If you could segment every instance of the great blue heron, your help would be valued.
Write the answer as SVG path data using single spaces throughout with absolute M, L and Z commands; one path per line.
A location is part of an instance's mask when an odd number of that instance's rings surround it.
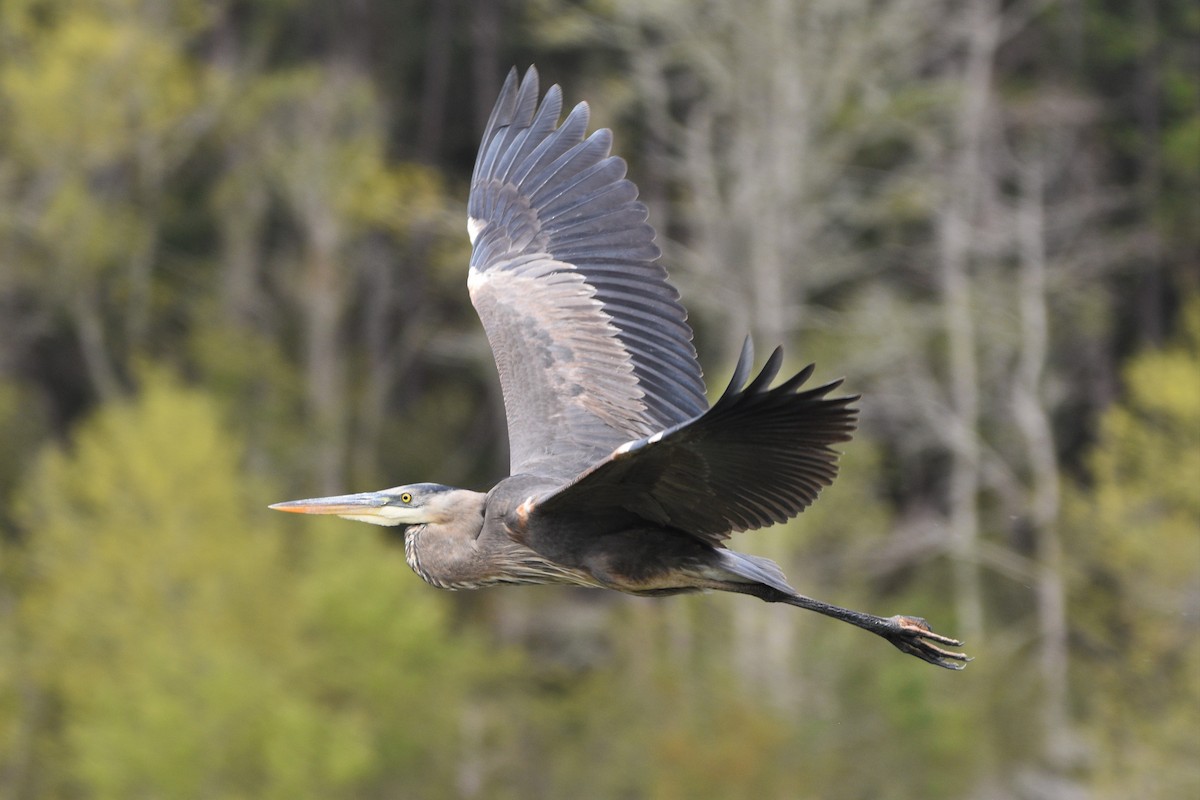
M 735 592 L 816 611 L 878 634 L 903 651 L 942 668 L 960 669 L 968 656 L 939 647 L 962 643 L 933 632 L 923 619 L 906 616 L 880 617 L 827 604 L 796 593 L 774 561 L 725 548 L 729 534 L 782 522 L 802 512 L 837 475 L 835 443 L 848 440 L 855 425 L 854 397 L 827 397 L 840 381 L 801 391 L 812 366 L 772 388 L 783 357 L 777 347 L 758 376 L 749 382 L 752 352 L 748 338 L 729 386 L 710 408 L 685 312 L 661 264 L 646 210 L 621 158 L 610 155 L 611 132 L 604 128 L 585 137 L 589 107 L 578 103 L 559 126 L 563 93 L 553 85 L 538 105 L 538 73 L 531 67 L 520 82 L 515 68 L 507 77 L 484 133 L 470 188 L 468 230 L 474 248 L 467 281 L 471 298 L 486 331 L 499 372 L 508 426 L 512 473 L 486 494 L 432 483 L 410 484 L 380 491 L 279 503 L 270 507 L 283 511 L 330 515 L 388 526 L 403 525 L 406 561 L 428 584 L 447 589 L 470 589 L 498 584 L 569 584 L 653 596 L 712 590 Z

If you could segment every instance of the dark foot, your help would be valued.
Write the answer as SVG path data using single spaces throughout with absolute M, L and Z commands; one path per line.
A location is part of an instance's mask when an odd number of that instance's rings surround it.
M 900 650 L 930 663 L 947 669 L 960 670 L 972 659 L 964 653 L 948 651 L 937 646 L 934 642 L 954 647 L 961 647 L 961 641 L 935 633 L 924 619 L 910 616 L 897 615 L 883 621 L 888 624 L 885 629 L 877 632 Z

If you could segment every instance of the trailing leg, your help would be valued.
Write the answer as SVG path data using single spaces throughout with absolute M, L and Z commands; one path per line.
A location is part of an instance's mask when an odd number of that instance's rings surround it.
M 929 663 L 948 669 L 959 670 L 972 659 L 964 653 L 943 649 L 939 644 L 951 647 L 961 647 L 962 641 L 936 633 L 923 618 L 901 615 L 884 618 L 835 606 L 797 594 L 789 595 L 780 594 L 775 597 L 763 599 L 773 602 L 781 602 L 820 613 L 849 623 L 880 636 L 902 651 Z
M 730 581 L 722 588 L 728 591 L 754 595 L 767 602 L 782 602 L 844 621 L 880 636 L 902 651 L 927 662 L 944 668 L 958 670 L 972 659 L 964 653 L 944 649 L 938 644 L 953 647 L 961 647 L 961 641 L 935 633 L 923 618 L 901 615 L 885 618 L 836 606 L 798 594 L 787 582 L 778 566 L 771 560 L 727 550 L 721 552 L 721 566 L 724 571 L 742 580 Z

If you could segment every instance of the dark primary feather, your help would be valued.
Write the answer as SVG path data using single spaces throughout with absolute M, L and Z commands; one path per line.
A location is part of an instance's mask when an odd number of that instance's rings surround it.
M 545 514 L 621 508 L 647 520 L 685 531 L 715 544 L 728 537 L 729 533 L 767 526 L 795 516 L 814 501 L 821 488 L 830 484 L 837 473 L 837 454 L 829 445 L 850 439 L 858 412 L 851 405 L 858 397 L 826 397 L 841 381 L 799 391 L 812 372 L 812 365 L 777 386 L 770 387 L 782 364 L 782 352 L 777 347 L 756 379 L 748 383 L 753 353 L 748 338 L 733 377 L 722 397 L 702 415 L 657 434 L 624 444 L 568 485 L 541 499 L 536 510 Z
M 606 455 L 619 443 L 676 425 L 703 412 L 707 403 L 686 314 L 661 265 L 645 206 L 637 201 L 637 188 L 625 178 L 625 161 L 610 155 L 611 133 L 604 128 L 585 138 L 589 109 L 582 102 L 558 125 L 563 103 L 560 89 L 553 85 L 538 106 L 538 75 L 532 67 L 520 83 L 515 70 L 509 74 L 488 123 L 474 171 L 468 209 L 475 238 L 469 283 L 472 300 L 487 332 L 500 375 L 508 420 L 512 474 L 531 473 L 567 480 Z

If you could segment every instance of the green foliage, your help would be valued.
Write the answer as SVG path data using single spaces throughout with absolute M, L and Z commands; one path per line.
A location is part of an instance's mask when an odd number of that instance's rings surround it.
M 133 18 L 76 11 L 63 14 L 56 25 L 34 29 L 23 47 L 15 46 L 13 57 L 0 62 L 0 94 L 7 112 L 5 157 L 38 186 L 24 201 L 41 206 L 35 223 L 24 232 L 36 242 L 35 251 L 50 256 L 50 263 L 70 272 L 59 276 L 64 285 L 78 279 L 79 271 L 115 265 L 132 243 L 149 235 L 139 206 L 157 186 L 163 170 L 194 137 L 188 129 L 208 91 L 205 72 L 183 54 L 179 42 Z
M 116 19 L 85 13 L 65 15 L 61 23 L 33 38 L 22 56 L 9 62 L 0 82 L 13 115 L 9 141 L 18 155 L 40 166 L 61 166 L 65 157 L 88 169 L 103 168 L 128 155 L 144 137 L 157 138 L 169 136 L 195 108 L 200 96 L 196 71 L 171 42 L 132 18 Z
M 223 401 L 227 408 L 238 409 L 240 413 L 229 415 L 229 423 L 242 445 L 249 460 L 256 465 L 286 464 L 299 458 L 304 445 L 303 432 L 302 394 L 299 375 L 280 350 L 278 341 L 240 327 L 197 326 L 189 344 L 188 355 L 207 388 Z
M 1148 208 L 1143 210 L 1161 238 L 1157 243 L 1165 252 L 1167 264 L 1193 265 L 1200 236 L 1197 197 L 1200 193 L 1200 96 L 1195 90 L 1195 54 L 1191 44 L 1200 34 L 1200 14 L 1189 0 L 1165 0 L 1150 7 L 1133 7 L 1117 2 L 1096 2 L 1084 17 L 1089 35 L 1086 78 L 1096 89 L 1108 109 L 1104 123 L 1109 130 L 1108 143 L 1115 151 L 1114 170 L 1130 170 Z M 1178 276 L 1194 291 L 1195 279 L 1182 273 Z
M 1079 576 L 1074 585 L 1072 614 L 1081 638 L 1076 667 L 1086 694 L 1081 699 L 1108 756 L 1098 771 L 1106 796 L 1191 796 L 1200 791 L 1200 754 L 1195 725 L 1200 702 L 1200 638 L 1194 611 L 1200 582 L 1200 446 L 1200 299 L 1193 298 L 1187 306 L 1180 339 L 1164 349 L 1136 356 L 1124 373 L 1127 399 L 1104 415 L 1090 465 L 1090 486 L 1080 486 L 1070 495 L 1067 516 Z
M 63 730 L 46 746 L 60 768 L 50 774 L 63 786 L 78 785 L 98 797 L 126 797 L 158 792 L 180 796 L 195 795 L 205 786 L 230 787 L 255 776 L 254 755 L 262 740 L 249 721 L 270 730 L 280 719 L 270 711 L 281 689 L 263 668 L 287 632 L 274 609 L 287 598 L 280 583 L 277 522 L 246 513 L 264 486 L 240 479 L 235 445 L 217 429 L 217 410 L 208 399 L 170 385 L 162 376 L 148 375 L 142 400 L 104 410 L 78 433 L 71 451 L 49 450 L 24 486 L 19 507 L 22 526 L 28 531 L 26 568 L 30 585 L 19 612 L 28 643 L 25 670 L 63 710 Z
M 357 223 L 379 221 L 396 222 L 396 186 L 391 171 L 383 164 L 379 107 L 370 85 L 354 73 L 301 68 L 261 77 L 232 109 L 230 131 L 252 137 L 257 163 L 310 234 L 318 237 L 322 226 L 341 220 Z
M 93 797 L 291 797 L 382 796 L 396 787 L 452 784 L 458 723 L 472 686 L 505 668 L 448 631 L 445 602 L 409 575 L 401 551 L 362 531 L 342 528 L 284 535 L 285 521 L 263 507 L 278 492 L 241 470 L 239 448 L 224 429 L 214 401 L 153 371 L 145 374 L 139 398 L 103 409 L 77 431 L 69 450 L 49 449 L 23 486 L 18 509 L 27 544 L 6 554 L 18 558 L 25 587 L 16 612 L 19 649 L 0 638 L 0 647 L 21 652 L 4 685 L 34 684 L 43 704 L 59 709 L 54 718 L 17 720 L 36 729 L 41 789 Z M 14 713 L 8 696 L 0 698 L 1 719 Z
M 11 511 L 11 497 L 24 472 L 28 467 L 41 442 L 45 439 L 49 427 L 44 408 L 37 400 L 30 388 L 15 382 L 0 381 L 0 447 L 6 455 L 0 463 L 0 520 L 8 519 Z M 0 523 L 0 539 L 11 526 Z

